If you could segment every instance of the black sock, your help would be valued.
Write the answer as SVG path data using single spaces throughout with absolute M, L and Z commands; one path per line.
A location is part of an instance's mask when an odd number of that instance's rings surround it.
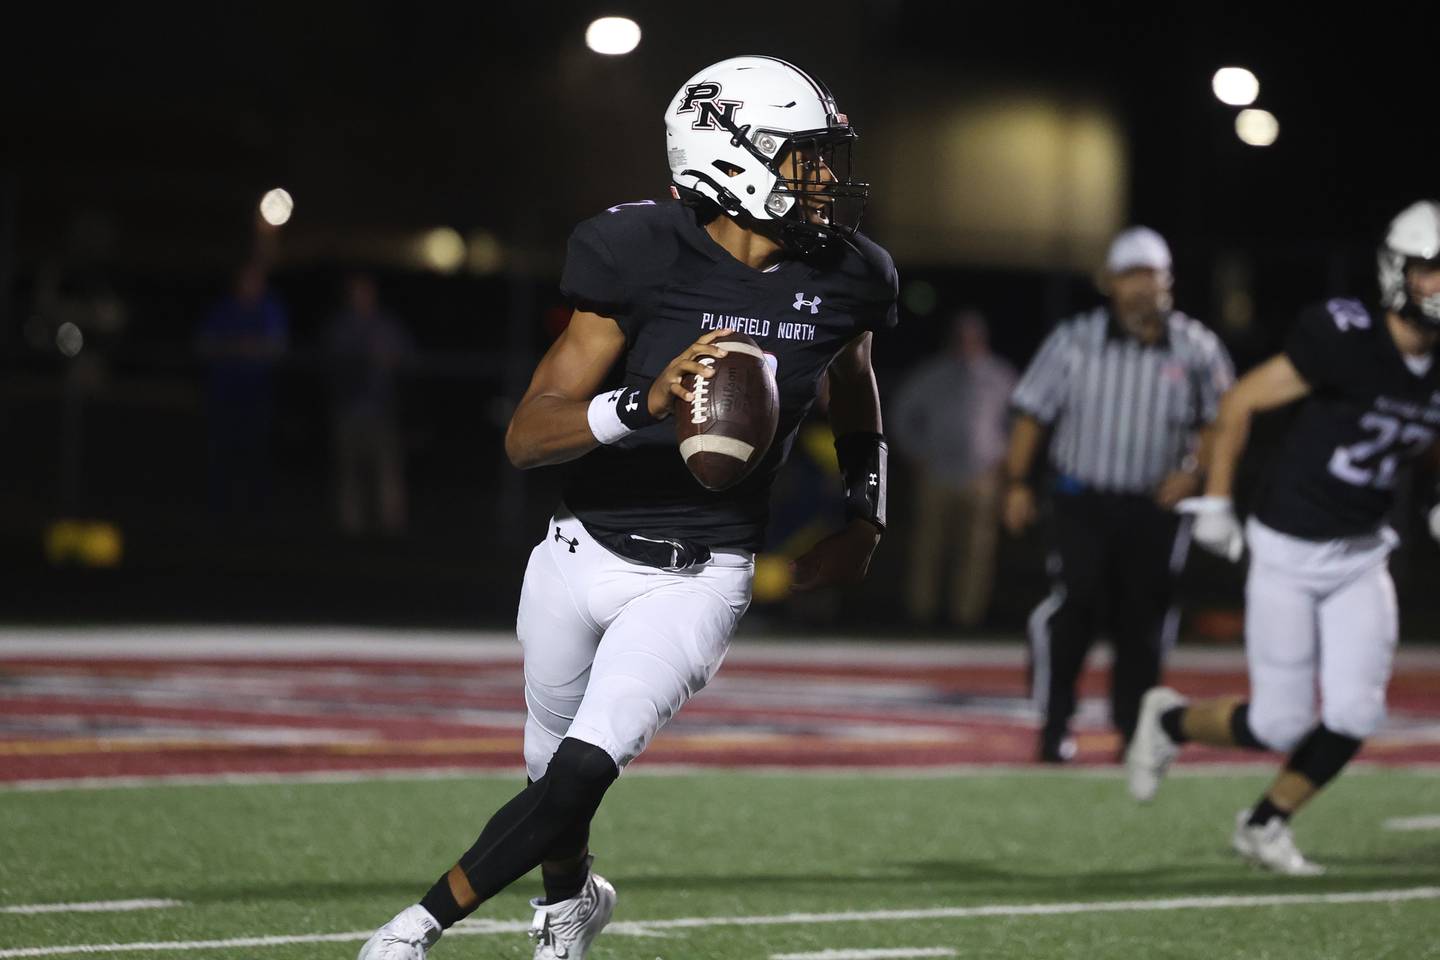
M 1183 732 L 1182 723 L 1186 707 L 1178 706 L 1170 709 L 1161 714 L 1159 723 L 1166 734 L 1175 744 L 1184 744 L 1190 740 Z
M 1287 823 L 1291 813 L 1282 810 L 1274 805 L 1268 796 L 1264 796 L 1255 806 L 1247 822 L 1251 826 L 1263 826 L 1277 817 Z
M 579 859 L 577 868 L 573 871 L 564 873 L 554 873 L 542 869 L 542 880 L 546 896 L 545 900 L 546 904 L 555 904 L 575 897 L 583 887 L 590 874 L 589 856 Z
M 589 821 L 581 822 L 562 832 L 546 853 L 542 866 L 542 880 L 544 884 L 547 905 L 572 898 L 580 891 L 589 875 L 589 865 L 588 849 L 590 826 Z M 553 873 L 545 867 L 548 863 L 576 861 L 576 868 L 570 871 Z
M 1362 741 L 1330 730 L 1322 724 L 1314 729 L 1295 749 L 1286 765 L 1288 769 L 1300 774 L 1310 781 L 1317 790 L 1332 780 L 1348 763 L 1360 749 Z
M 469 911 L 463 910 L 456 901 L 450 887 L 447 870 L 420 901 L 420 905 L 430 913 L 440 924 L 443 929 L 448 929 L 467 915 Z

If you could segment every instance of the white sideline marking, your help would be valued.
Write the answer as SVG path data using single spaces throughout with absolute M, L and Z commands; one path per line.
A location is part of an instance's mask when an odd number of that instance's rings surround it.
M 43 778 L 0 782 L 0 792 L 46 792 L 174 787 L 290 785 L 299 784 L 343 785 L 385 781 L 406 781 L 514 779 L 525 776 L 523 766 L 491 768 L 448 767 L 428 768 L 388 768 L 354 771 L 334 771 L 191 774 L 165 774 L 109 777 Z M 802 778 L 863 777 L 905 779 L 934 779 L 1012 776 L 1121 780 L 1125 777 L 1125 770 L 1106 766 L 1085 766 L 1062 770 L 1030 764 L 990 764 L 962 763 L 927 766 L 863 767 L 831 766 L 800 767 L 769 764 L 721 766 L 643 762 L 625 772 L 627 777 L 673 777 L 714 774 Z M 1251 762 L 1198 764 L 1169 770 L 1170 778 L 1195 778 L 1252 776 L 1261 771 L 1273 771 L 1273 763 L 1262 759 Z M 1360 760 L 1346 767 L 1347 776 L 1402 773 L 1407 775 L 1440 776 L 1440 763 L 1416 763 L 1395 767 Z
M 293 626 L 131 625 L 98 627 L 0 627 L 0 657 L 40 656 L 49 659 L 83 659 L 99 657 L 233 657 L 237 659 L 304 659 L 329 656 L 345 659 L 384 659 L 481 662 L 521 660 L 514 632 L 478 630 L 402 630 L 379 628 Z M 741 629 L 726 663 L 763 662 L 818 664 L 941 665 L 969 666 L 978 665 L 1024 666 L 1027 650 L 1022 636 L 1010 634 L 991 635 L 980 642 L 916 642 L 914 638 L 878 632 L 867 636 L 816 636 L 799 645 L 778 635 Z M 1179 668 L 1245 669 L 1244 651 L 1240 646 L 1207 648 L 1181 647 L 1171 653 L 1166 663 Z M 1440 668 L 1440 650 L 1402 645 L 1396 656 L 1396 669 Z M 1089 662 L 1095 668 L 1109 664 L 1108 646 L 1094 651 Z
M 1440 815 L 1428 815 L 1424 816 L 1393 818 L 1388 819 L 1383 822 L 1384 829 L 1394 831 L 1409 831 L 1440 830 Z
M 145 942 L 75 945 L 51 947 L 36 947 L 0 950 L 0 958 L 20 958 L 83 954 L 98 954 L 143 951 L 189 951 L 194 950 L 274 946 L 307 943 L 358 942 L 367 939 L 372 931 L 348 933 L 281 937 L 260 937 L 219 940 L 179 942 Z
M 386 781 L 419 781 L 465 779 L 516 779 L 524 775 L 524 767 L 481 769 L 456 767 L 432 768 L 402 768 L 355 771 L 264 772 L 256 773 L 224 772 L 212 774 L 166 774 L 106 777 L 46 778 L 0 782 L 0 792 L 45 792 L 168 787 L 294 785 L 300 784 L 341 785 Z
M 812 913 L 740 917 L 700 917 L 614 923 L 607 928 L 611 933 L 636 936 L 653 936 L 655 931 L 732 926 L 810 925 L 852 922 L 1065 915 L 1114 912 L 1138 912 L 1331 904 L 1384 903 L 1440 899 L 1440 886 L 1351 893 L 1200 897 L 1163 899 L 998 905 L 971 907 L 864 911 L 820 914 Z M 363 941 L 374 931 L 366 930 L 343 933 L 256 937 L 219 940 L 64 945 L 0 950 L 0 960 L 61 955 L 147 951 L 173 951 Z M 517 933 L 529 929 L 527 922 L 482 920 L 465 922 L 449 930 L 449 936 Z
M 122 912 L 176 907 L 185 905 L 183 901 L 168 899 L 132 899 L 125 900 L 0 906 L 0 914 L 36 914 L 70 912 Z
M 957 957 L 957 951 L 949 948 L 882 948 L 880 949 L 856 949 L 846 950 L 830 949 L 814 952 L 775 954 L 771 955 L 771 960 L 902 960 L 906 958 Z

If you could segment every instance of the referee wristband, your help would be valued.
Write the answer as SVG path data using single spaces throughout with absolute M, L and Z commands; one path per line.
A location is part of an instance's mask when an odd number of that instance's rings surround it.
M 600 394 L 593 398 L 587 409 L 587 418 L 590 430 L 600 444 L 612 444 L 635 431 L 658 422 L 649 412 L 645 387 L 628 387 Z

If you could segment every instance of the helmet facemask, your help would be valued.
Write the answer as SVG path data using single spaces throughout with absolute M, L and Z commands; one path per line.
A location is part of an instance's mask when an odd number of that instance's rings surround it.
M 802 131 L 752 130 L 748 125 L 740 126 L 728 117 L 717 117 L 717 121 L 732 134 L 731 146 L 742 147 L 774 177 L 765 205 L 770 221 L 748 214 L 739 198 L 728 187 L 725 174 L 686 169 L 683 173 L 697 177 L 717 192 L 719 206 L 732 216 L 744 216 L 763 230 L 778 226 L 780 241 L 787 247 L 807 256 L 851 237 L 857 231 L 868 197 L 869 183 L 852 180 L 852 148 L 857 136 L 840 114 L 835 125 L 826 128 Z
M 858 229 L 868 197 L 869 184 L 852 179 L 852 153 L 855 134 L 847 126 L 818 131 L 804 131 L 787 135 L 769 167 L 777 176 L 765 209 L 781 221 L 781 232 L 786 244 L 804 253 L 815 252 L 838 240 L 848 240 Z
M 1435 269 L 1440 268 L 1440 258 L 1427 260 L 1415 257 L 1409 257 L 1398 251 L 1383 246 L 1378 255 L 1379 277 L 1382 297 L 1385 306 L 1403 319 L 1431 330 L 1440 330 L 1440 294 L 1433 294 L 1427 297 L 1417 297 L 1410 276 L 1411 267 L 1419 265 Z

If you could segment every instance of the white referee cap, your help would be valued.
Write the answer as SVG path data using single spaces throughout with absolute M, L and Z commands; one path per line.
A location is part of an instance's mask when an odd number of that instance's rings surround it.
M 1170 270 L 1172 262 L 1170 250 L 1162 235 L 1151 229 L 1140 225 L 1123 231 L 1116 236 L 1109 249 L 1106 264 L 1107 270 L 1113 274 L 1136 268 L 1146 268 L 1158 270 Z

